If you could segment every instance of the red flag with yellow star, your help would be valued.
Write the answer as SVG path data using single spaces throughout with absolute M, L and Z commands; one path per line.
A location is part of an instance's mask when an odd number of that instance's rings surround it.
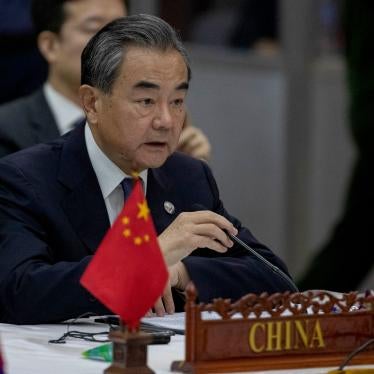
M 147 203 L 145 199 L 142 187 L 139 179 L 137 179 L 133 189 L 122 210 L 110 230 L 108 231 L 83 275 L 80 281 L 83 286 L 114 313 L 119 315 L 129 328 L 137 328 L 140 320 L 155 303 L 162 294 L 168 278 L 168 271 L 158 244 L 157 236 Z

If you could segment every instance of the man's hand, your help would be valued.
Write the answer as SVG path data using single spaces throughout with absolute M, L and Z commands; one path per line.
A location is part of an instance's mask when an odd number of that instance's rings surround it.
M 198 159 L 209 160 L 211 151 L 211 146 L 208 139 L 205 135 L 200 129 L 190 125 L 184 127 L 181 133 L 178 146 L 178 150 Z
M 176 264 L 182 259 L 187 256 L 193 251 L 198 248 L 208 248 L 221 253 L 226 252 L 228 248 L 232 247 L 233 243 L 223 229 L 233 235 L 237 235 L 237 229 L 226 218 L 211 211 L 198 211 L 194 212 L 182 212 L 158 237 L 160 247 L 163 253 L 165 261 L 169 267 Z
M 190 278 L 186 268 L 184 264 L 180 261 L 174 265 L 169 268 L 169 273 L 170 277 L 169 280 L 171 287 L 177 288 L 179 290 L 184 291 L 186 287 L 190 280 Z
M 184 291 L 190 279 L 186 269 L 182 262 L 177 263 L 169 268 L 169 279 L 164 291 L 163 295 L 157 301 L 154 307 L 154 311 L 157 316 L 164 316 L 166 312 L 168 314 L 173 314 L 175 311 L 174 301 L 173 300 L 171 288 L 174 287 L 180 290 Z
M 187 256 L 194 250 L 198 248 L 209 248 L 218 252 L 226 252 L 228 247 L 232 247 L 233 243 L 223 229 L 233 235 L 237 235 L 237 229 L 226 218 L 211 211 L 197 211 L 195 212 L 184 212 L 178 215 L 171 225 L 166 228 L 158 237 L 159 244 L 164 256 L 165 261 L 169 268 L 169 279 L 167 285 L 161 298 L 158 299 L 154 307 L 154 311 L 158 316 L 162 316 L 166 313 L 174 313 L 175 308 L 172 296 L 171 288 L 174 287 L 180 290 L 184 291 L 190 279 L 185 267 L 180 260 Z
M 163 295 L 157 300 L 155 305 L 154 306 L 154 312 L 157 316 L 161 316 L 161 317 L 165 315 L 165 313 L 171 314 L 175 312 L 175 308 L 173 299 L 172 294 L 170 280 L 168 280 L 166 287 L 165 287 Z

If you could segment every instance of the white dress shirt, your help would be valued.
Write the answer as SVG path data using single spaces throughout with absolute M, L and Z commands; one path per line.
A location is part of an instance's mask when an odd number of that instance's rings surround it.
M 130 176 L 126 174 L 106 156 L 96 143 L 88 124 L 86 122 L 85 129 L 85 140 L 90 160 L 98 180 L 105 203 L 111 226 L 124 206 L 124 199 L 122 187 L 120 184 L 123 179 Z M 139 174 L 143 182 L 144 190 L 146 193 L 148 171 L 144 170 Z
M 73 128 L 75 123 L 80 119 L 85 118 L 85 114 L 81 107 L 77 105 L 73 102 L 62 95 L 53 88 L 49 83 L 45 83 L 43 87 L 43 91 L 45 95 L 47 102 L 49 105 L 56 122 L 60 135 L 62 135 L 69 131 Z

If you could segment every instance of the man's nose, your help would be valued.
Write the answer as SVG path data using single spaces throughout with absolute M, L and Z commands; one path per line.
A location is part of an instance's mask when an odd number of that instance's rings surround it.
M 169 129 L 172 125 L 173 122 L 172 117 L 171 111 L 169 105 L 165 104 L 161 104 L 158 108 L 154 121 L 154 126 L 159 129 L 160 128 Z

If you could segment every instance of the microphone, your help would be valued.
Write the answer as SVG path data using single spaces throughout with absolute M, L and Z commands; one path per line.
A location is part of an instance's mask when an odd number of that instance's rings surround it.
M 236 236 L 231 234 L 224 230 L 231 240 L 235 242 L 245 249 L 257 258 L 260 262 L 264 264 L 280 277 L 290 287 L 293 292 L 300 292 L 296 285 L 291 278 L 280 269 L 280 268 L 273 264 L 261 255 L 254 249 L 240 239 Z M 200 204 L 195 203 L 197 204 L 193 204 L 193 208 L 197 208 L 194 210 L 210 210 Z

